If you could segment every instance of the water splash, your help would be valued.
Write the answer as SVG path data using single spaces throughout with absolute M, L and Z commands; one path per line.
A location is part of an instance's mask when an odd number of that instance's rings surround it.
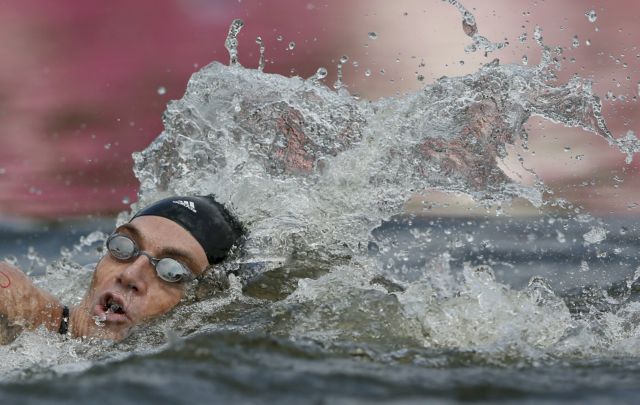
M 543 42 L 543 38 L 542 31 L 543 31 L 541 27 L 536 25 L 534 29 L 534 33 L 533 35 L 534 39 L 539 46 L 544 46 Z
M 240 19 L 235 19 L 230 26 L 227 37 L 225 41 L 225 47 L 230 55 L 229 66 L 240 66 L 237 55 L 238 41 L 237 37 L 240 31 L 244 25 L 244 21 Z
M 93 317 L 94 322 L 96 326 L 100 327 L 104 327 L 107 317 L 107 315 L 105 314 L 100 315 L 102 316 L 98 315 Z
M 265 63 L 265 55 L 264 57 L 265 52 L 265 48 L 264 43 L 261 36 L 257 36 L 256 39 L 256 44 L 258 44 L 259 48 L 259 55 L 258 70 L 260 71 L 264 71 Z
M 534 67 L 499 65 L 497 59 L 473 74 L 456 78 L 444 78 L 416 93 L 372 102 L 361 102 L 345 93 L 337 93 L 317 84 L 323 69 L 309 80 L 262 74 L 258 71 L 230 69 L 214 62 L 192 76 L 183 100 L 170 103 L 164 117 L 165 131 L 144 151 L 135 155 L 135 171 L 141 183 L 140 198 L 143 204 L 160 193 L 212 192 L 232 208 L 252 230 L 248 251 L 264 259 L 284 260 L 292 250 L 326 246 L 325 254 L 352 254 L 382 219 L 402 212 L 403 205 L 411 195 L 430 189 L 469 194 L 480 201 L 502 201 L 516 196 L 528 199 L 535 207 L 550 204 L 542 198 L 546 188 L 541 182 L 529 188 L 511 181 L 497 165 L 507 155 L 506 146 L 526 137 L 523 125 L 532 114 L 569 126 L 580 127 L 603 136 L 613 145 L 620 145 L 603 123 L 600 100 L 593 95 L 590 81 L 576 78 L 563 85 L 551 84 L 555 73 L 553 51 L 545 47 L 542 64 Z M 638 145 L 630 138 L 621 148 L 632 156 Z
M 333 85 L 334 89 L 340 89 L 344 86 L 342 81 L 343 77 L 343 66 L 347 63 L 349 59 L 347 55 L 342 55 L 339 60 L 337 67 L 337 77 L 336 81 Z
M 442 1 L 447 2 L 456 8 L 462 16 L 462 26 L 464 33 L 472 39 L 472 43 L 466 46 L 464 50 L 468 53 L 477 51 L 479 49 L 484 51 L 486 55 L 491 52 L 502 49 L 508 45 L 508 42 L 493 42 L 484 37 L 479 34 L 478 29 L 474 15 L 464 7 L 460 1 L 456 0 L 444 0 Z
M 606 239 L 606 231 L 604 228 L 600 227 L 595 227 L 590 230 L 590 231 L 583 235 L 583 237 L 586 243 L 595 244 L 599 243 Z

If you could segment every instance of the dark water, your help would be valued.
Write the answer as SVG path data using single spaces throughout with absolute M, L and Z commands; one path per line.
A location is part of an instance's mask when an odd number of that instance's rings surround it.
M 544 277 L 556 292 L 590 284 L 606 286 L 630 276 L 640 263 L 639 257 L 640 233 L 636 218 L 616 217 L 598 221 L 589 218 L 582 221 L 551 216 L 542 216 L 531 218 L 496 217 L 484 218 L 400 218 L 373 232 L 375 240 L 392 240 L 396 246 L 412 246 L 404 251 L 407 264 L 412 268 L 421 269 L 438 255 L 445 251 L 451 255 L 452 266 L 460 267 L 466 262 L 475 265 L 490 264 L 498 279 L 513 287 L 519 288 L 525 285 L 533 275 Z M 606 238 L 598 243 L 586 243 L 584 235 L 594 228 L 602 229 L 606 234 Z M 415 235 L 411 230 L 430 230 L 430 243 L 422 245 L 412 245 Z M 588 266 L 587 270 L 580 268 L 584 261 Z
M 625 359 L 568 363 L 551 361 L 546 365 L 516 364 L 509 366 L 494 366 L 479 359 L 477 354 L 460 352 L 440 353 L 417 350 L 387 354 L 385 359 L 373 359 L 367 354 L 373 350 L 360 350 L 354 346 L 328 348 L 312 341 L 296 341 L 262 335 L 248 335 L 236 333 L 214 333 L 188 339 L 154 354 L 132 356 L 126 360 L 100 364 L 83 373 L 49 377 L 32 382 L 3 384 L 0 397 L 3 403 L 66 403 L 71 400 L 86 403 L 268 403 L 275 401 L 286 403 L 355 403 L 371 402 L 418 403 L 428 400 L 437 400 L 445 402 L 498 401 L 601 403 L 608 400 L 632 403 L 640 392 L 637 383 L 640 371 L 637 361 Z
M 632 346 L 625 354 L 563 355 L 546 350 L 530 353 L 503 348 L 494 352 L 472 348 L 443 349 L 427 348 L 412 340 L 358 337 L 355 329 L 335 340 L 289 334 L 280 326 L 267 301 L 227 306 L 210 318 L 210 327 L 182 338 L 160 337 L 164 343 L 148 346 L 135 341 L 116 345 L 76 367 L 51 367 L 45 363 L 14 371 L 0 385 L 0 403 L 167 403 L 371 403 L 478 402 L 581 403 L 635 403 L 639 388 L 640 367 Z M 430 231 L 430 242 L 422 249 L 415 246 L 403 252 L 408 269 L 424 268 L 435 252 L 448 251 L 452 269 L 460 269 L 464 262 L 492 265 L 498 279 L 516 288 L 523 286 L 532 275 L 541 275 L 566 299 L 580 297 L 579 285 L 598 285 L 599 292 L 632 275 L 639 264 L 640 226 L 627 218 L 610 219 L 598 225 L 608 232 L 605 240 L 594 244 L 585 243 L 583 236 L 595 224 L 546 218 L 492 218 L 403 218 L 389 223 L 374 232 L 369 249 L 373 256 L 377 246 L 388 240 L 397 241 L 399 251 L 416 231 Z M 68 224 L 30 235 L 18 230 L 5 229 L 3 241 L 27 241 L 40 252 L 54 253 L 58 246 L 73 242 L 77 232 L 93 224 Z M 407 282 L 416 275 L 411 270 L 395 274 L 394 282 Z M 29 351 L 34 348 L 13 345 L 11 352 Z M 15 253 L 21 245 L 9 244 L 9 249 Z M 584 261 L 589 265 L 589 271 L 580 271 Z M 640 348 L 640 339 L 627 344 Z M 565 237 L 558 240 L 559 228 Z
M 0 258 L 7 258 L 20 268 L 26 271 L 33 269 L 35 274 L 40 273 L 44 268 L 42 260 L 46 262 L 58 258 L 62 248 L 70 249 L 79 242 L 80 238 L 95 231 L 110 232 L 116 220 L 107 218 L 91 218 L 83 220 L 67 221 L 33 222 L 0 222 Z M 78 257 L 80 264 L 87 264 L 90 260 Z

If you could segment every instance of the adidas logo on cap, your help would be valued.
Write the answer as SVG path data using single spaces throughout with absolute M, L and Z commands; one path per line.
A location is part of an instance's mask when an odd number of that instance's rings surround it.
M 197 213 L 197 211 L 195 207 L 195 205 L 192 201 L 176 200 L 175 201 L 171 201 L 175 204 L 177 204 L 183 206 L 188 209 L 194 213 Z

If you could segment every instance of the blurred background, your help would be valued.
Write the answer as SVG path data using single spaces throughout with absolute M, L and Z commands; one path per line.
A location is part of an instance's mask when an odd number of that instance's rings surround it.
M 229 63 L 224 41 L 231 20 L 242 17 L 246 24 L 240 35 L 240 62 L 246 67 L 258 66 L 257 35 L 263 38 L 266 48 L 266 72 L 309 77 L 322 65 L 330 70 L 325 84 L 333 85 L 338 59 L 345 54 L 350 59 L 344 69 L 344 81 L 351 93 L 367 99 L 398 95 L 418 89 L 443 76 L 470 74 L 496 57 L 503 63 L 539 63 L 540 49 L 533 36 L 535 26 L 541 27 L 544 44 L 565 48 L 559 80 L 564 82 L 574 74 L 594 80 L 594 91 L 603 99 L 603 112 L 611 131 L 619 138 L 630 130 L 640 134 L 638 93 L 640 89 L 639 2 L 514 0 L 464 1 L 465 7 L 474 13 L 480 33 L 495 42 L 508 40 L 508 47 L 490 54 L 464 52 L 471 40 L 463 33 L 460 13 L 444 0 L 267 1 L 251 0 L 82 0 L 9 0 L 0 4 L 0 219 L 6 222 L 41 220 L 50 221 L 110 216 L 126 209 L 135 200 L 138 184 L 132 173 L 131 153 L 145 148 L 162 130 L 162 113 L 168 100 L 181 98 L 190 74 L 214 60 Z M 605 140 L 578 129 L 569 129 L 533 118 L 529 122 L 530 152 L 514 146 L 503 166 L 512 177 L 528 184 L 534 181 L 516 159 L 521 153 L 524 166 L 533 169 L 554 192 L 554 197 L 562 197 L 597 215 L 636 215 L 640 209 L 639 155 L 627 166 L 624 155 L 609 147 Z M 591 20 L 584 13 L 594 10 Z

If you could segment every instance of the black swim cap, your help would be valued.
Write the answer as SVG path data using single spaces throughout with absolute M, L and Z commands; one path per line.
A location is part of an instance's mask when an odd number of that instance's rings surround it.
M 209 264 L 215 264 L 221 262 L 227 255 L 229 251 L 238 241 L 244 232 L 238 221 L 219 203 L 211 196 L 177 196 L 161 200 L 143 209 L 134 215 L 133 219 L 143 216 L 157 216 L 166 218 L 178 224 L 188 231 L 199 243 L 205 251 Z

